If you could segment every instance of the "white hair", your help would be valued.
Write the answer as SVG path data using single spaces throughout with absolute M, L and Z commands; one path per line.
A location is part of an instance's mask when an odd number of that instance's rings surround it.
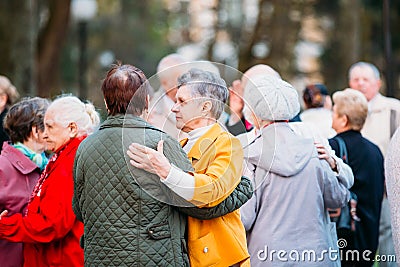
M 354 69 L 358 67 L 361 68 L 365 69 L 365 68 L 369 69 L 368 68 L 373 72 L 374 77 L 376 80 L 380 80 L 380 73 L 378 69 L 374 64 L 367 62 L 359 61 L 361 62 L 354 63 L 350 68 L 348 72 L 348 78 L 350 79 L 351 74 Z
M 179 68 L 179 66 L 189 61 L 182 56 L 176 53 L 174 53 L 166 56 L 161 59 L 157 67 L 157 74 L 160 79 L 164 78 L 168 79 L 170 75 L 168 71 L 164 71 L 166 70 L 175 67 L 175 68 Z
M 54 115 L 56 122 L 60 124 L 66 128 L 71 122 L 75 122 L 78 128 L 78 136 L 89 135 L 93 133 L 97 128 L 100 122 L 100 117 L 93 104 L 89 103 L 84 103 L 78 98 L 74 96 L 67 95 L 65 96 L 61 96 L 53 101 L 48 108 L 46 112 L 51 111 L 56 114 Z

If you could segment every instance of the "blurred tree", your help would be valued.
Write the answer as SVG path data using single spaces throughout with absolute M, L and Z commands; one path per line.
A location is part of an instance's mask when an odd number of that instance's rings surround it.
M 256 64 L 267 64 L 279 70 L 282 75 L 290 75 L 293 62 L 294 50 L 301 24 L 300 23 L 303 16 L 306 5 L 302 1 L 286 0 L 261 0 L 259 6 L 259 11 L 256 24 L 254 30 L 248 30 L 242 34 L 247 37 L 241 41 L 239 56 L 239 70 L 243 71 Z M 258 55 L 256 49 L 262 49 L 263 45 L 267 51 L 263 54 Z
M 168 14 L 160 0 L 139 1 L 121 0 L 97 0 L 98 6 L 98 14 L 88 24 L 88 45 L 87 49 L 88 63 L 88 98 L 98 106 L 104 109 L 104 103 L 100 89 L 100 84 L 111 64 L 118 60 L 125 64 L 131 64 L 136 66 L 143 70 L 148 78 L 155 74 L 158 61 L 166 54 L 175 50 L 168 42 L 167 35 L 168 23 L 166 22 Z M 62 56 L 61 88 L 73 93 L 77 93 L 78 81 L 77 77 L 78 53 L 77 24 L 72 22 L 69 29 L 66 42 Z
M 2 0 L 0 3 L 0 49 L 1 53 L 0 68 L 0 74 L 8 76 L 16 86 L 21 95 L 36 95 L 34 79 L 34 58 L 36 39 L 37 12 L 37 2 L 34 0 Z
M 242 71 L 255 64 L 266 63 L 276 68 L 285 79 L 319 79 L 327 84 L 332 91 L 347 87 L 347 69 L 355 61 L 364 60 L 373 62 L 386 74 L 391 71 L 395 96 L 399 97 L 400 36 L 394 32 L 400 24 L 400 1 L 384 0 L 391 5 L 386 15 L 391 33 L 391 57 L 384 53 L 384 47 L 388 47 L 384 40 L 382 0 L 331 1 L 327 0 L 164 0 L 135 1 L 127 0 L 97 0 L 99 7 L 98 15 L 88 26 L 89 97 L 102 104 L 101 96 L 97 93 L 101 79 L 110 63 L 99 59 L 106 55 L 113 61 L 117 60 L 139 66 L 149 76 L 155 73 L 158 60 L 166 54 L 177 50 L 193 56 L 228 64 Z M 62 91 L 76 92 L 77 84 L 77 66 L 78 62 L 76 24 L 69 25 L 70 0 L 0 0 L 0 50 L 2 54 L 0 64 L 0 73 L 9 76 L 23 95 L 51 96 Z M 299 54 L 309 53 L 310 44 L 315 58 L 309 62 L 299 58 Z M 313 64 L 313 68 L 303 69 L 306 64 Z M 313 26 L 318 32 L 309 33 Z
M 2 0 L 0 3 L 0 34 L 1 38 L 0 49 L 2 52 L 2 59 L 0 62 L 0 73 L 8 75 L 18 88 L 22 95 L 39 95 L 45 97 L 50 96 L 50 90 L 58 85 L 59 69 L 58 65 L 63 43 L 65 36 L 68 23 L 70 0 L 56 1 L 58 0 Z
M 325 82 L 330 90 L 335 91 L 348 87 L 347 78 L 347 72 L 349 67 L 354 63 L 360 60 L 362 53 L 362 42 L 367 40 L 365 35 L 363 38 L 362 27 L 369 28 L 370 20 L 365 15 L 365 11 L 362 6 L 361 0 L 347 1 L 337 1 L 321 0 L 316 7 L 316 11 L 322 16 L 329 16 L 334 23 L 334 26 L 328 36 L 329 40 L 322 58 L 323 65 L 322 72 L 325 78 Z
M 46 0 L 46 11 L 41 11 L 47 13 L 47 19 L 44 26 L 40 30 L 38 38 L 38 46 L 37 51 L 36 66 L 38 82 L 38 95 L 45 97 L 51 95 L 51 91 L 55 89 L 60 85 L 59 80 L 60 75 L 59 74 L 60 67 L 59 66 L 61 54 L 67 31 L 70 14 L 70 4 L 71 0 L 65 0 L 61 1 L 57 0 Z
M 320 0 L 316 6 L 317 10 L 320 14 L 330 16 L 336 25 L 331 33 L 329 44 L 322 58 L 323 64 L 323 74 L 329 87 L 335 91 L 342 89 L 348 86 L 347 77 L 347 73 L 350 66 L 357 61 L 368 61 L 374 63 L 380 69 L 384 76 L 382 79 L 389 78 L 393 88 L 390 94 L 400 98 L 399 83 L 400 79 L 398 70 L 400 65 L 400 36 L 395 34 L 397 29 L 400 25 L 400 1 L 389 1 L 390 7 L 388 14 L 385 15 L 382 10 L 384 1 L 375 0 L 333 1 L 325 0 Z M 386 18 L 389 25 L 388 25 L 386 34 L 390 34 L 392 38 L 389 41 L 390 51 L 385 51 L 386 44 L 385 43 L 384 22 Z M 390 54 L 390 60 L 385 56 L 385 52 Z M 385 93 L 385 85 L 382 91 Z
M 252 65 L 262 63 L 268 64 L 276 68 L 284 78 L 296 83 L 300 91 L 307 82 L 322 82 L 327 84 L 332 92 L 347 87 L 347 72 L 350 65 L 358 61 L 363 60 L 372 62 L 380 68 L 387 79 L 397 91 L 393 94 L 399 96 L 399 75 L 396 68 L 400 65 L 399 47 L 400 35 L 391 34 L 392 39 L 387 38 L 399 23 L 400 1 L 393 1 L 385 0 L 390 6 L 386 15 L 382 13 L 383 2 L 379 0 L 332 1 L 328 0 L 261 0 L 257 1 L 249 0 L 216 0 L 206 2 L 212 7 L 210 11 L 218 14 L 213 26 L 207 28 L 208 35 L 204 35 L 200 42 L 193 37 L 199 36 L 197 28 L 197 35 L 192 34 L 192 28 L 199 25 L 193 25 L 193 16 L 197 16 L 189 12 L 190 8 L 181 10 L 181 14 L 191 17 L 191 24 L 184 26 L 181 30 L 183 37 L 185 32 L 190 32 L 189 37 L 183 45 L 191 44 L 192 48 L 196 43 L 207 46 L 205 52 L 198 54 L 210 60 L 225 63 L 224 57 L 214 54 L 219 42 L 218 38 L 222 36 L 235 45 L 238 58 L 237 69 L 244 71 Z M 305 58 L 298 55 L 311 54 L 315 59 Z M 238 9 L 231 9 L 235 5 L 242 6 Z M 255 15 L 255 23 L 249 23 Z M 384 33 L 384 20 L 387 26 Z M 191 4 L 199 1 L 190 1 Z

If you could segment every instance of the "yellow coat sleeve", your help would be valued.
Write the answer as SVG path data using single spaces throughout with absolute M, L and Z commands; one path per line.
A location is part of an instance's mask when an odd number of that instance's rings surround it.
M 235 137 L 223 131 L 215 140 L 205 138 L 198 143 L 198 150 L 202 154 L 197 162 L 192 162 L 193 166 L 195 169 L 194 173 L 190 173 L 195 177 L 195 185 L 194 196 L 191 202 L 202 207 L 210 207 L 215 206 L 221 202 L 233 191 L 240 181 L 242 172 L 243 162 L 243 150 L 239 140 Z

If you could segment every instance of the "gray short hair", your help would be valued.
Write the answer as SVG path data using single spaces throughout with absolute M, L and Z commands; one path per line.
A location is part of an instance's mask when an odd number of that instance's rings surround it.
M 361 62 L 354 63 L 350 68 L 348 74 L 348 79 L 350 79 L 350 75 L 353 69 L 357 67 L 364 68 L 368 68 L 372 70 L 375 78 L 378 80 L 380 80 L 380 73 L 378 69 L 374 64 L 366 62 L 360 61 Z
M 225 81 L 221 77 L 214 73 L 194 68 L 193 68 L 178 78 L 178 88 L 184 85 L 190 88 L 193 96 L 198 96 L 204 98 L 211 101 L 212 105 L 211 111 L 211 115 L 216 119 L 220 117 L 222 113 L 229 94 Z
M 62 126 L 67 127 L 69 123 L 74 122 L 77 124 L 78 130 L 78 136 L 89 135 L 94 132 L 97 128 L 100 122 L 100 118 L 98 112 L 96 112 L 95 107 L 90 103 L 84 103 L 78 98 L 74 96 L 68 95 L 62 95 L 53 101 L 48 108 L 47 112 L 51 111 L 57 114 L 55 117 L 56 122 L 61 124 Z

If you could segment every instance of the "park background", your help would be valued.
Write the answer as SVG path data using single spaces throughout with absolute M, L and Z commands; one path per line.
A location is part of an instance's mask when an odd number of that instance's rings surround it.
M 352 63 L 362 60 L 376 64 L 383 74 L 384 85 L 381 91 L 386 95 L 400 97 L 399 83 L 400 45 L 400 1 L 395 0 L 202 0 L 19 0 L 0 0 L 0 74 L 8 76 L 15 85 L 22 96 L 39 96 L 53 98 L 62 93 L 70 93 L 93 102 L 102 111 L 104 106 L 100 90 L 101 81 L 110 65 L 118 60 L 141 68 L 149 78 L 155 74 L 158 61 L 168 53 L 177 52 L 192 60 L 204 59 L 224 64 L 243 72 L 254 64 L 264 63 L 273 67 L 300 92 L 307 83 L 318 82 L 326 84 L 330 93 L 347 87 L 347 72 Z M 225 77 L 228 83 L 238 77 Z

